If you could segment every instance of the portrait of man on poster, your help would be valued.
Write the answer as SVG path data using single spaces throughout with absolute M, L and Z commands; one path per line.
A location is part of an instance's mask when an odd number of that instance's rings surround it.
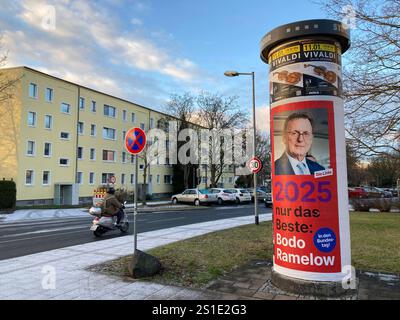
M 296 112 L 289 115 L 286 119 L 284 124 L 282 140 L 285 147 L 283 154 L 275 162 L 275 175 L 310 175 L 315 173 L 313 172 L 324 170 L 325 168 L 317 162 L 315 158 L 309 153 L 313 142 L 313 131 L 314 121 L 311 115 L 305 112 Z

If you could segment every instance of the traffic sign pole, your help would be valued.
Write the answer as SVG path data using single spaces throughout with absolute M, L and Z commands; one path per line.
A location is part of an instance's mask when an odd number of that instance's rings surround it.
M 125 137 L 125 147 L 129 153 L 135 155 L 135 167 L 134 190 L 134 252 L 138 251 L 137 250 L 137 216 L 138 214 L 137 207 L 138 189 L 137 191 L 138 171 L 138 154 L 142 152 L 146 145 L 146 135 L 144 131 L 140 128 L 131 128 L 127 133 Z
M 138 215 L 137 208 L 137 194 L 138 168 L 138 157 L 136 153 L 135 158 L 135 170 L 134 189 L 134 252 L 136 252 L 137 248 L 137 234 L 136 229 L 137 213 Z

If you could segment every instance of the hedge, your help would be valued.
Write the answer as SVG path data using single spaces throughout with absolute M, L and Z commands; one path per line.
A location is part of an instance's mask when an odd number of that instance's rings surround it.
M 4 180 L 0 180 L 0 210 L 14 210 L 16 205 L 16 185 L 14 181 Z

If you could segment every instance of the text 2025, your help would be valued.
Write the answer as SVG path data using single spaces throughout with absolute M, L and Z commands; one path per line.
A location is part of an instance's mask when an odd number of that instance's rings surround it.
M 279 181 L 274 184 L 275 201 L 283 201 L 296 202 L 300 200 L 302 202 L 328 202 L 332 199 L 332 194 L 330 188 L 330 181 L 317 181 L 319 182 L 305 181 L 299 184 L 293 181 L 288 181 L 284 183 Z M 317 193 L 314 191 L 317 190 Z

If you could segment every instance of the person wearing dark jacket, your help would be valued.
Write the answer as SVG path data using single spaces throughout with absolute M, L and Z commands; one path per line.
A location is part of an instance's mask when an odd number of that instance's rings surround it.
M 115 189 L 113 188 L 109 188 L 106 195 L 103 200 L 103 207 L 104 209 L 102 214 L 105 216 L 112 216 L 117 215 L 117 224 L 118 226 L 123 216 L 123 212 L 122 210 L 123 204 L 120 203 L 115 196 Z
M 285 151 L 280 158 L 275 161 L 275 175 L 308 175 L 313 174 L 318 171 L 324 170 L 325 168 L 316 162 L 310 159 L 310 157 L 307 158 L 307 154 L 311 148 L 313 140 L 313 120 L 310 114 L 298 112 L 290 115 L 285 121 L 283 132 L 283 142 L 285 146 Z

